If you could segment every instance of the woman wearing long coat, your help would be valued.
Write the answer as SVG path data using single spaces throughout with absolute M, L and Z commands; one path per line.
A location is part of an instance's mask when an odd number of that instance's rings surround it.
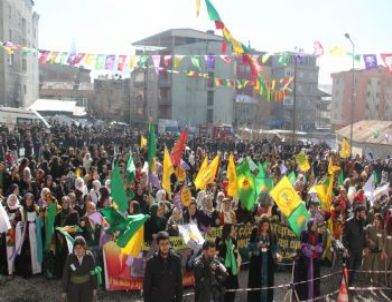
M 68 302 L 91 302 L 96 294 L 96 290 L 97 284 L 95 275 L 95 263 L 93 254 L 87 250 L 86 242 L 83 237 L 76 237 L 74 244 L 74 252 L 68 256 L 64 267 L 62 284 L 63 288 L 63 296 L 65 296 Z
M 251 254 L 249 269 L 248 288 L 255 288 L 270 287 L 274 286 L 274 266 L 275 266 L 273 254 L 277 252 L 278 248 L 275 234 L 271 233 L 269 218 L 262 218 L 257 228 L 253 229 L 248 246 L 248 249 Z M 252 291 L 248 293 L 248 302 L 273 302 L 273 289 L 264 290 Z

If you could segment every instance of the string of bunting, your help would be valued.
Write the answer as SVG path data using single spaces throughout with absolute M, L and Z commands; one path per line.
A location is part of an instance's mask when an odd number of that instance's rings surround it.
M 222 20 L 218 12 L 211 2 L 210 0 L 204 0 L 207 8 L 207 12 L 211 21 L 215 22 L 215 26 L 217 30 L 221 30 L 224 38 L 221 51 L 224 53 L 227 48 L 227 44 L 230 44 L 233 50 L 236 55 L 243 55 L 244 62 L 247 61 L 251 68 L 252 74 L 255 78 L 257 77 L 261 68 L 258 61 L 250 54 L 250 47 L 248 47 L 234 38 Z M 379 65 L 378 57 L 376 53 L 366 54 L 354 54 L 345 50 L 345 48 L 339 45 L 333 47 L 327 52 L 320 41 L 314 41 L 313 46 L 313 55 L 319 57 L 328 54 L 336 57 L 349 56 L 354 57 L 355 61 L 360 62 L 363 57 L 363 59 L 366 69 L 370 69 L 377 68 Z M 392 53 L 381 53 L 380 56 L 387 69 L 392 73 Z M 278 62 L 283 65 L 287 65 L 291 55 L 287 51 L 279 54 Z M 266 63 L 271 56 L 277 54 L 268 52 L 261 56 L 261 63 Z M 199 16 L 200 6 L 200 1 L 197 1 L 197 16 Z M 298 55 L 304 55 L 302 50 Z
M 216 58 L 221 58 L 224 63 L 229 64 L 235 60 L 235 56 L 221 55 L 138 55 L 112 55 L 81 53 L 76 53 L 42 50 L 26 47 L 9 42 L 4 43 L 0 42 L 1 47 L 7 51 L 10 55 L 16 52 L 21 52 L 22 56 L 31 55 L 37 55 L 40 64 L 59 64 L 90 69 L 123 72 L 127 67 L 131 73 L 136 69 L 143 70 L 149 68 L 155 69 L 157 73 L 164 72 L 175 74 L 182 74 L 195 79 L 204 79 L 212 82 L 215 87 L 226 87 L 241 90 L 251 87 L 267 100 L 282 101 L 292 90 L 290 86 L 293 81 L 294 77 L 287 77 L 279 79 L 265 80 L 259 77 L 254 81 L 243 79 L 225 79 L 217 77 L 211 77 L 208 72 L 202 72 L 202 60 L 204 59 L 206 70 L 214 70 Z M 181 71 L 181 64 L 185 58 L 189 58 L 194 70 Z

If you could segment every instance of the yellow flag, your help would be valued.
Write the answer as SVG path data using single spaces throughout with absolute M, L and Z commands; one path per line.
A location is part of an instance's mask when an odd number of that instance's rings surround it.
M 223 30 L 223 34 L 225 38 L 228 42 L 232 44 L 233 50 L 236 55 L 243 54 L 244 52 L 244 50 L 240 43 L 236 40 L 234 38 L 230 32 L 227 28 L 224 28 Z
M 87 67 L 91 67 L 93 64 L 95 57 L 95 55 L 93 54 L 86 54 L 84 58 L 83 59 L 83 65 Z
M 142 226 L 133 236 L 126 246 L 123 248 L 121 248 L 121 253 L 128 256 L 137 257 L 140 253 L 142 249 L 144 241 L 144 227 Z
M 132 55 L 130 58 L 130 70 L 132 73 L 135 68 L 140 58 L 140 56 L 138 56 Z
M 197 18 L 200 14 L 200 12 L 201 0 L 196 0 L 196 12 Z
M 180 166 L 178 166 L 177 168 L 176 166 L 175 172 L 178 181 L 183 182 L 186 180 L 186 173 L 184 169 Z
M 335 165 L 332 159 L 332 156 L 329 161 L 328 170 L 328 174 L 332 175 L 333 177 L 334 175 L 334 174 L 340 170 L 340 167 Z
M 208 166 L 208 159 L 206 155 L 206 158 L 205 158 L 199 171 L 194 182 L 195 184 L 196 189 L 205 189 L 207 185 L 208 184 L 214 182 L 215 177 L 219 164 L 219 156 L 218 154 Z
M 348 158 L 350 156 L 351 152 L 351 147 L 349 143 L 347 138 L 343 138 L 341 151 L 340 152 L 340 157 L 344 159 Z
M 235 197 L 237 197 L 237 180 L 236 169 L 235 165 L 234 158 L 233 154 L 230 154 L 228 161 L 227 173 L 228 183 L 227 192 L 228 196 Z
M 173 69 L 175 69 L 179 68 L 182 61 L 184 57 L 184 55 L 174 55 L 173 60 Z
M 273 199 L 276 203 L 284 216 L 289 217 L 295 209 L 299 206 L 301 202 L 300 198 L 287 177 L 288 176 L 284 176 L 279 182 L 271 191 L 270 194 Z
M 321 202 L 321 204 L 322 204 L 326 203 L 327 191 L 327 186 L 323 184 L 318 184 L 320 185 L 316 185 L 310 188 L 309 193 L 316 193 L 318 198 Z
M 147 146 L 147 139 L 142 135 L 141 134 L 140 148 L 143 148 Z
M 310 169 L 310 166 L 307 155 L 306 154 L 304 151 L 302 151 L 294 157 L 298 166 L 301 171 L 306 172 Z
M 172 192 L 171 191 L 171 183 L 170 178 L 172 174 L 174 171 L 170 155 L 166 147 L 165 146 L 164 154 L 163 165 L 162 184 L 162 188 L 166 191 L 169 196 L 171 196 Z
M 343 47 L 340 46 L 336 46 L 329 51 L 330 55 L 335 56 L 342 56 L 346 55 L 347 52 L 346 51 Z

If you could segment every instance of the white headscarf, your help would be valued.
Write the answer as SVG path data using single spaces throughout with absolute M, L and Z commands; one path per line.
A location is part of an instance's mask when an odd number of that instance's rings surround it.
M 83 195 L 87 194 L 87 189 L 84 182 L 83 178 L 79 177 L 78 176 L 75 180 L 75 189 L 83 193 Z
M 29 167 L 25 167 L 23 173 L 23 179 L 24 181 L 29 183 L 30 182 L 32 181 L 32 177 L 30 168 Z
M 161 189 L 162 190 L 158 190 L 156 194 L 157 203 L 158 202 L 163 201 L 167 201 L 164 198 L 166 197 L 166 193 L 165 190 Z
M 7 199 L 7 204 L 9 209 L 11 210 L 15 210 L 19 208 L 20 206 L 20 204 L 18 198 L 15 194 L 10 194 Z M 12 207 L 11 202 L 12 199 L 16 199 L 16 201 L 15 205 L 13 205 Z

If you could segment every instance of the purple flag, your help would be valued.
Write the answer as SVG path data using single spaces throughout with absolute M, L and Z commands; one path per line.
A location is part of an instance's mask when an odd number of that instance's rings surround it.
M 108 70 L 113 70 L 116 57 L 115 55 L 108 55 L 106 56 L 105 65 L 105 69 Z
M 377 60 L 377 56 L 374 54 L 366 54 L 364 55 L 363 56 L 364 60 L 366 68 L 366 69 L 370 69 L 377 68 L 378 66 Z
M 183 169 L 187 171 L 188 170 L 191 168 L 189 166 L 182 158 L 180 164 Z
M 206 55 L 205 57 L 207 69 L 209 71 L 213 71 L 215 68 L 215 56 L 213 55 Z

